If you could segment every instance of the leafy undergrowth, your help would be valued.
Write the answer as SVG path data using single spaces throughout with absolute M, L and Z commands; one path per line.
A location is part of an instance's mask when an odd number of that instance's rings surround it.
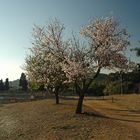
M 130 127 L 127 127 L 123 124 L 117 122 L 117 121 L 92 113 L 87 113 L 79 115 L 74 114 L 77 101 L 75 100 L 61 100 L 61 105 L 55 105 L 53 98 L 44 100 L 29 102 L 9 104 L 5 104 L 0 106 L 0 140 L 92 140 L 90 139 L 97 140 L 135 140 L 139 139 L 135 130 Z M 94 112 L 91 108 L 84 106 L 84 110 L 87 112 Z

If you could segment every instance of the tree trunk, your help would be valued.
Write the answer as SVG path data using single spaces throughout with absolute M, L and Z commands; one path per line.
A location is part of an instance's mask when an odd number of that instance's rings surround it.
M 76 114 L 81 114 L 82 112 L 82 107 L 83 103 L 84 95 L 80 95 L 79 98 L 76 110 Z
M 81 85 L 78 85 L 77 79 L 75 82 L 75 86 L 76 92 L 79 96 L 79 98 L 76 110 L 76 114 L 81 114 L 82 112 L 82 108 L 84 96 L 84 93 L 86 93 L 89 87 L 95 78 L 99 75 L 100 71 L 100 67 L 99 67 L 96 73 L 93 77 L 93 78 L 89 80 L 89 81 L 86 85 L 86 79 L 83 79 L 82 87 L 79 86 Z
M 57 91 L 55 94 L 56 100 L 56 104 L 59 104 L 59 96 Z

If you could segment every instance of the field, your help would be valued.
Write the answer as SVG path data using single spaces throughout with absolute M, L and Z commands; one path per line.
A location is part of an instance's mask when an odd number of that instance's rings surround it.
M 86 97 L 84 101 L 84 107 L 83 109 L 85 113 L 78 115 L 75 114 L 75 110 L 77 99 L 60 99 L 61 103 L 59 105 L 55 105 L 55 99 L 47 99 L 29 102 L 16 103 L 8 104 L 0 104 L 0 140 L 139 140 L 140 138 L 140 95 L 131 94 L 133 95 L 107 96 L 103 101 L 102 98 L 93 98 Z

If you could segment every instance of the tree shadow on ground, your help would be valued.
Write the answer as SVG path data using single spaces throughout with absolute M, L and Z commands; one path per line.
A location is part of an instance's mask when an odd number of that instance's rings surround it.
M 109 110 L 120 112 L 126 112 L 135 113 L 139 113 L 140 115 L 140 109 L 116 109 L 108 108 L 104 108 L 102 109 Z
M 106 115 L 97 111 L 93 110 L 93 112 L 84 112 L 83 114 L 87 116 L 90 116 L 103 118 L 115 120 L 123 121 L 127 122 L 131 122 L 140 123 L 140 121 L 130 119 L 120 118 L 119 119 L 116 115 L 115 117 L 109 116 Z M 128 115 L 126 114 L 126 116 L 130 116 Z M 132 117 L 136 117 L 138 116 L 134 116 Z

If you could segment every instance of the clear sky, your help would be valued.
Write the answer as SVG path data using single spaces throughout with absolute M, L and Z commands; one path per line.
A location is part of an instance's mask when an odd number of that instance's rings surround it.
M 140 47 L 138 40 L 140 40 L 140 0 L 0 0 L 0 79 L 6 80 L 4 79 L 9 77 L 9 80 L 13 80 L 18 79 L 23 71 L 21 68 L 24 63 L 24 61 L 28 48 L 31 47 L 31 38 L 32 28 L 34 24 L 41 25 L 47 24 L 51 19 L 57 18 L 63 23 L 64 23 L 67 29 L 66 35 L 70 35 L 72 30 L 78 33 L 81 26 L 82 26 L 88 23 L 90 19 L 99 16 L 107 16 L 112 15 L 119 20 L 122 26 L 126 27 L 131 36 L 131 47 Z M 138 62 L 140 58 L 136 58 L 133 53 L 128 53 L 127 56 Z

